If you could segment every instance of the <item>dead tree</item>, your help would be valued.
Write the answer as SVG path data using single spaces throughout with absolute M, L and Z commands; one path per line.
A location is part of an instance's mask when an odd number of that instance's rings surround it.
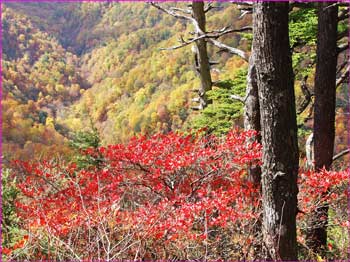
M 179 45 L 167 48 L 162 48 L 162 50 L 173 50 L 193 44 L 192 50 L 194 54 L 195 65 L 195 69 L 199 76 L 202 84 L 198 90 L 198 98 L 194 98 L 193 101 L 199 103 L 199 105 L 191 109 L 200 110 L 205 108 L 211 101 L 208 100 L 206 93 L 212 89 L 213 84 L 210 71 L 210 66 L 214 63 L 209 60 L 207 48 L 207 43 L 215 46 L 222 51 L 225 51 L 243 58 L 246 62 L 248 59 L 247 53 L 241 50 L 224 44 L 217 39 L 222 36 L 231 33 L 249 31 L 252 27 L 246 27 L 238 29 L 234 29 L 227 27 L 225 27 L 219 30 L 210 31 L 206 31 L 206 13 L 215 7 L 210 2 L 205 6 L 203 2 L 193 1 L 190 6 L 186 9 L 174 7 L 166 8 L 152 1 L 151 5 L 160 10 L 176 18 L 188 21 L 194 26 L 194 31 L 188 39 L 184 39 L 182 35 L 179 40 Z

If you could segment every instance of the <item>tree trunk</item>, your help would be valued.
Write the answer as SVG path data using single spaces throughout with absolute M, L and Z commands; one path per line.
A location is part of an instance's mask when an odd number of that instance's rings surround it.
M 253 45 L 259 93 L 259 98 L 262 134 L 263 157 L 262 176 L 263 234 L 264 245 L 266 249 L 266 256 L 275 260 L 297 260 L 296 228 L 297 200 L 298 187 L 297 189 L 298 155 L 296 113 L 294 91 L 294 81 L 289 43 L 288 18 L 289 4 L 284 2 L 258 2 L 253 4 Z
M 206 96 L 206 92 L 212 89 L 212 81 L 211 77 L 209 60 L 207 50 L 207 44 L 205 38 L 200 40 L 196 41 L 197 53 L 196 63 L 195 65 L 200 77 L 201 85 L 199 92 L 199 97 L 200 109 L 205 108 L 210 102 Z M 206 32 L 206 18 L 204 10 L 204 3 L 202 2 L 193 1 L 192 4 L 193 17 L 197 22 L 201 31 L 204 33 Z
M 250 55 L 249 64 L 247 78 L 246 97 L 244 105 L 244 128 L 246 131 L 250 130 L 254 130 L 260 133 L 256 138 L 258 142 L 261 142 L 261 138 L 260 134 L 261 129 L 260 120 L 260 113 L 258 91 L 256 69 L 254 61 L 254 51 L 252 47 L 251 57 Z M 248 172 L 249 178 L 253 182 L 255 186 L 259 186 L 261 179 L 261 169 L 259 165 L 249 167 Z
M 336 90 L 337 45 L 337 29 L 338 7 L 332 2 L 321 2 L 318 7 L 318 23 L 317 46 L 316 71 L 314 89 L 315 94 L 314 115 L 314 152 L 315 170 L 318 171 L 324 167 L 327 169 L 331 168 L 334 150 L 335 126 L 335 112 Z M 314 251 L 318 253 L 325 250 L 327 242 L 327 234 L 328 208 L 327 203 L 323 203 L 311 216 L 310 229 L 307 234 L 307 243 Z

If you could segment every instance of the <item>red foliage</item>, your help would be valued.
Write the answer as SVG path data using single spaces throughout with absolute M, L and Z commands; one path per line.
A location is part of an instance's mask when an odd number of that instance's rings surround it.
M 318 172 L 311 170 L 300 172 L 299 177 L 299 206 L 305 213 L 309 213 L 317 208 L 317 203 L 321 204 L 325 202 L 333 202 L 347 195 L 347 189 L 345 186 L 348 182 L 349 175 L 349 171 L 331 171 L 323 169 Z M 343 186 L 343 192 L 339 191 L 339 187 Z
M 73 165 L 66 167 L 55 165 L 45 162 L 39 164 L 20 163 L 26 176 L 18 186 L 27 200 L 16 203 L 20 213 L 30 226 L 46 226 L 53 234 L 64 235 L 76 227 L 98 223 L 101 216 L 109 216 L 113 213 L 117 224 L 130 224 L 137 228 L 139 233 L 146 237 L 174 239 L 181 231 L 181 235 L 187 234 L 191 237 L 200 236 L 204 231 L 191 230 L 198 221 L 205 216 L 209 226 L 225 226 L 228 222 L 233 223 L 238 219 L 254 217 L 251 206 L 256 206 L 257 199 L 250 197 L 257 191 L 247 179 L 245 170 L 248 164 L 259 162 L 261 146 L 256 143 L 246 144 L 247 138 L 252 136 L 253 132 L 240 133 L 232 132 L 223 140 L 213 137 L 185 136 L 181 134 L 155 135 L 150 138 L 142 137 L 132 139 L 127 145 L 119 144 L 100 149 L 100 153 L 104 156 L 104 165 L 101 169 L 79 170 Z
M 75 164 L 65 165 L 48 162 L 30 164 L 26 162 L 18 163 L 22 170 L 22 179 L 18 186 L 24 197 L 17 205 L 19 214 L 25 222 L 30 232 L 45 229 L 50 234 L 63 239 L 73 232 L 86 232 L 86 236 L 94 229 L 98 228 L 102 221 L 106 221 L 111 230 L 118 231 L 119 237 L 125 232 L 137 239 L 144 239 L 166 243 L 186 239 L 190 241 L 202 241 L 207 238 L 208 231 L 213 228 L 226 228 L 236 224 L 252 223 L 259 217 L 259 188 L 255 188 L 247 177 L 246 168 L 252 164 L 260 164 L 261 146 L 255 142 L 248 143 L 255 132 L 242 132 L 232 131 L 223 140 L 213 136 L 187 135 L 173 133 L 165 135 L 159 134 L 149 138 L 143 137 L 134 138 L 127 144 L 119 144 L 99 148 L 100 153 L 103 157 L 103 165 L 85 170 L 78 170 Z M 341 185 L 347 178 L 346 172 L 334 172 L 323 170 L 318 173 L 311 171 L 301 173 L 300 178 L 299 208 L 306 212 L 311 210 L 322 193 L 335 186 Z M 326 201 L 335 200 L 339 195 L 331 190 Z

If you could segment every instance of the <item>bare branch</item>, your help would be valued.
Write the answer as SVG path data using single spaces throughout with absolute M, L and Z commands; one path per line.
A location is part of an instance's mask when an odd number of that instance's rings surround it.
M 151 5 L 160 10 L 163 12 L 167 13 L 168 14 L 177 18 L 183 19 L 186 20 L 191 20 L 189 21 L 195 20 L 191 17 L 187 17 L 189 16 L 182 15 L 176 12 L 175 11 L 175 10 L 168 9 L 164 8 L 158 4 L 154 2 L 150 2 Z
M 332 157 L 334 158 L 332 160 L 334 161 L 349 153 L 350 153 L 350 149 L 345 149 L 347 150 L 344 150 Z
M 180 45 L 168 48 L 163 48 L 160 50 L 172 50 L 177 49 L 190 44 L 201 39 L 206 38 L 208 42 L 216 46 L 223 51 L 226 51 L 232 54 L 237 55 L 244 59 L 246 61 L 248 61 L 248 55 L 243 51 L 239 49 L 228 46 L 216 40 L 212 39 L 213 38 L 217 38 L 225 34 L 237 31 L 237 30 L 241 30 L 243 29 L 230 29 L 217 34 L 213 34 L 209 35 L 205 34 L 200 28 L 198 22 L 192 17 L 185 16 L 175 12 L 175 11 L 164 8 L 154 2 L 150 2 L 151 5 L 164 12 L 174 17 L 191 21 L 195 29 L 196 35 L 199 35 L 198 36 L 190 40 L 182 42 Z
M 191 16 L 192 12 L 190 9 L 185 9 L 174 7 L 170 7 L 170 9 L 168 10 L 174 11 L 183 12 L 181 13 L 190 14 Z
M 349 80 L 350 65 L 348 65 L 348 66 L 341 76 L 336 80 L 336 88 L 337 88 L 343 83 L 347 80 Z
M 217 38 L 225 34 L 231 33 L 242 32 L 248 31 L 252 31 L 254 29 L 250 26 L 246 26 L 238 29 L 230 29 L 229 27 L 225 27 L 219 30 L 215 30 L 207 32 L 206 33 L 207 36 L 210 37 Z
M 170 47 L 168 48 L 160 48 L 160 50 L 174 50 L 184 47 L 201 39 L 207 38 L 206 37 L 206 35 L 201 35 L 201 36 L 194 38 L 193 38 L 190 40 L 186 41 L 182 39 L 183 40 L 179 42 L 182 44 L 175 46 Z
M 200 98 L 196 97 L 197 98 L 191 98 L 193 99 L 190 101 L 195 102 L 199 103 L 200 102 Z
M 252 10 L 241 10 L 241 14 L 238 18 L 238 19 L 242 19 L 245 15 L 250 14 L 254 13 L 253 12 Z
M 225 51 L 235 55 L 237 55 L 244 59 L 246 61 L 248 61 L 248 55 L 242 50 L 228 46 L 214 39 L 218 38 L 224 35 L 229 33 L 247 31 L 251 29 L 248 27 L 243 27 L 245 28 L 237 29 L 231 29 L 223 31 L 219 33 L 216 33 L 202 34 L 199 36 L 194 38 L 190 38 L 190 39 L 186 41 L 182 38 L 180 41 L 181 44 L 167 48 L 162 48 L 159 50 L 173 50 L 178 49 L 184 47 L 201 39 L 205 39 L 210 43 L 214 45 L 220 49 L 221 51 Z
M 209 2 L 204 10 L 205 14 L 206 13 L 211 10 L 213 9 L 217 9 L 220 7 L 215 6 L 214 7 L 212 2 Z
M 242 97 L 237 95 L 230 95 L 230 98 L 236 100 L 238 100 L 240 102 L 245 103 L 245 98 Z
M 216 40 L 210 38 L 207 40 L 210 44 L 211 43 L 217 47 L 222 51 L 225 51 L 238 56 L 242 58 L 243 59 L 248 62 L 248 58 L 249 58 L 248 54 L 242 50 L 235 48 L 231 47 L 220 42 Z
M 308 77 L 309 76 L 305 76 L 301 84 L 301 89 L 305 99 L 304 100 L 301 105 L 299 109 L 298 110 L 297 114 L 299 115 L 304 112 L 306 108 L 307 108 L 311 101 L 311 97 L 313 96 L 310 91 L 308 87 L 306 82 Z
M 191 107 L 192 110 L 197 111 L 203 110 L 203 108 L 200 104 L 199 106 Z
M 337 75 L 345 68 L 348 63 L 348 61 L 347 60 L 343 62 L 338 68 L 336 73 Z
M 253 2 L 251 1 L 229 1 L 233 4 L 235 4 L 239 6 L 245 6 L 252 7 Z
M 252 14 L 253 10 L 252 3 L 254 2 L 247 2 L 249 1 L 244 2 L 236 1 L 231 1 L 232 4 L 236 4 L 237 6 L 237 10 L 238 8 L 241 12 L 241 14 L 239 18 L 240 19 L 244 17 L 244 16 L 248 14 Z

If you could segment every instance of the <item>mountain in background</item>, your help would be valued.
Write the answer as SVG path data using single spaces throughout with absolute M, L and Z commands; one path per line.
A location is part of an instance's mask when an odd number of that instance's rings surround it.
M 212 71 L 213 81 L 223 81 L 223 90 L 216 89 L 211 93 L 214 103 L 205 110 L 200 112 L 190 109 L 197 104 L 192 102 L 200 83 L 194 67 L 194 58 L 190 46 L 171 51 L 163 51 L 159 49 L 178 44 L 178 39 L 192 31 L 192 25 L 165 14 L 145 3 L 106 2 L 102 3 L 18 3 L 5 3 L 2 16 L 3 32 L 3 135 L 3 151 L 6 159 L 31 159 L 35 157 L 57 154 L 68 156 L 72 153 L 68 143 L 77 131 L 97 130 L 103 145 L 126 141 L 138 133 L 149 134 L 207 127 L 212 131 L 222 133 L 227 131 L 234 125 L 241 125 L 242 103 L 229 99 L 229 94 L 244 95 L 247 64 L 243 60 L 208 45 L 210 60 L 219 62 Z M 290 37 L 292 46 L 301 40 L 306 44 L 293 50 L 293 64 L 296 76 L 295 88 L 297 107 L 303 104 L 304 97 L 301 87 L 303 76 L 308 75 L 308 84 L 312 91 L 315 61 L 317 21 L 316 13 L 312 9 L 293 12 L 290 17 Z M 231 3 L 214 3 L 218 7 L 207 13 L 207 31 L 228 27 L 239 28 L 251 24 L 249 16 L 240 19 L 240 12 Z M 346 114 L 348 97 L 347 88 L 345 84 L 337 90 L 337 121 L 336 152 L 347 147 Z M 300 148 L 304 148 L 305 141 L 312 128 L 312 107 L 298 116 Z M 228 45 L 250 51 L 251 35 L 237 33 L 224 36 L 220 40 Z M 168 7 L 172 6 L 183 7 L 189 3 L 163 3 Z
M 190 25 L 166 15 L 145 3 L 51 3 L 8 3 L 4 5 L 2 19 L 3 29 L 3 144 L 6 159 L 14 158 L 27 159 L 41 154 L 46 155 L 54 153 L 69 154 L 70 150 L 67 143 L 74 132 L 97 128 L 104 144 L 126 141 L 132 136 L 139 133 L 150 134 L 156 132 L 168 132 L 195 126 L 195 121 L 199 113 L 191 110 L 194 105 L 190 98 L 195 96 L 193 90 L 198 88 L 200 82 L 193 67 L 193 57 L 190 46 L 175 51 L 160 51 L 160 48 L 175 45 L 179 37 L 192 30 Z M 212 73 L 214 80 L 233 80 L 247 64 L 243 60 L 209 47 L 211 59 L 220 62 Z M 224 3 L 208 15 L 207 30 L 231 26 L 237 28 L 248 23 L 246 19 L 238 20 L 240 13 L 233 5 Z M 249 41 L 240 34 L 223 37 L 223 42 L 249 50 Z M 242 106 L 234 102 L 237 113 L 234 118 L 238 117 Z M 223 121 L 234 121 L 223 114 Z M 176 3 L 181 7 L 187 3 Z M 235 20 L 235 24 L 226 22 Z

